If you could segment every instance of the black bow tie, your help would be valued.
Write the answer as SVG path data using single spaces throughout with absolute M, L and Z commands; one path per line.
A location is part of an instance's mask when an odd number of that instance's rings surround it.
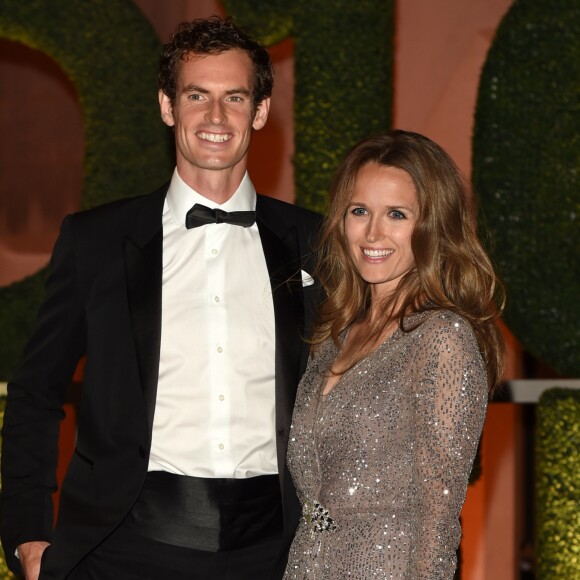
M 226 223 L 245 227 L 249 227 L 253 225 L 255 221 L 255 211 L 243 211 L 227 212 L 216 208 L 212 209 L 200 204 L 196 204 L 186 213 L 186 228 L 189 229 L 213 223 Z

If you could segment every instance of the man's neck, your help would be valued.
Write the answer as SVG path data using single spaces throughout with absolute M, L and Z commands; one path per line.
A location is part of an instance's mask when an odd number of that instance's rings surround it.
M 177 170 L 179 175 L 184 182 L 202 196 L 220 205 L 229 200 L 237 190 L 245 174 L 246 167 L 236 167 L 225 170 L 210 170 L 197 168 L 193 170 L 189 167 L 182 168 L 178 163 Z

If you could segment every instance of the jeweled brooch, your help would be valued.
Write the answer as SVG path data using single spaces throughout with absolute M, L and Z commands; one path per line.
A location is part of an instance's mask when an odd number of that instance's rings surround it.
M 302 511 L 303 517 L 312 535 L 316 532 L 331 532 L 337 530 L 337 526 L 333 518 L 330 517 L 327 509 L 318 502 L 308 500 L 303 503 Z

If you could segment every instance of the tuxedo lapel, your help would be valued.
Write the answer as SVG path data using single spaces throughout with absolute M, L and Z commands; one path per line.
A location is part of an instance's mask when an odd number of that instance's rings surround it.
M 307 346 L 303 341 L 305 320 L 301 273 L 300 248 L 296 230 L 292 228 L 288 229 L 284 224 L 271 222 L 259 196 L 257 208 L 257 223 L 271 282 L 275 319 L 276 352 L 275 361 L 276 426 L 277 434 L 277 457 L 281 480 L 284 472 L 287 444 L 297 386 L 300 376 L 301 361 Z
M 124 256 L 129 308 L 142 388 L 148 415 L 149 429 L 152 427 L 158 379 L 161 333 L 162 250 L 163 243 L 162 226 L 162 209 L 167 187 L 151 195 L 151 201 L 143 207 L 131 231 L 124 239 Z
M 304 325 L 304 313 L 302 299 L 300 293 L 301 287 L 300 266 L 297 262 L 296 254 L 289 251 L 288 244 L 295 237 L 292 231 L 284 243 L 267 228 L 258 222 L 259 229 L 271 283 L 275 316 L 276 344 L 276 365 L 277 401 L 282 403 L 285 410 L 292 409 L 294 401 L 293 389 L 278 390 L 278 384 L 283 385 L 297 377 L 302 349 L 300 339 Z

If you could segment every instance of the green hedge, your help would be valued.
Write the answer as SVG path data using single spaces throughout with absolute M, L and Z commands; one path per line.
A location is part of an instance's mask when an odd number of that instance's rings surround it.
M 295 56 L 295 93 L 294 102 L 295 144 L 294 168 L 297 204 L 325 213 L 328 202 L 328 190 L 331 176 L 346 151 L 356 142 L 364 137 L 390 128 L 392 120 L 394 0 L 336 0 L 332 2 L 324 0 L 222 0 L 226 10 L 238 23 L 267 44 L 272 44 L 288 37 L 294 38 Z
M 580 259 L 580 23 L 580 3 L 576 0 L 516 0 L 499 26 L 482 73 L 477 103 L 473 147 L 473 177 L 476 189 L 481 195 L 486 224 L 491 232 L 494 245 L 492 251 L 507 288 L 508 300 L 505 316 L 507 324 L 528 351 L 564 375 L 580 376 Z
M 536 456 L 536 506 L 537 528 L 536 550 L 537 564 L 537 577 L 544 580 L 580 579 L 580 390 L 554 388 L 543 393 L 537 407 Z
M 152 190 L 170 177 L 171 165 L 169 133 L 160 120 L 157 101 L 157 64 L 161 45 L 150 24 L 130 0 L 74 0 L 3 0 L 0 4 L 0 37 L 21 43 L 44 53 L 56 61 L 75 85 L 83 112 L 85 132 L 85 145 L 83 207 L 91 207 L 111 200 Z M 0 346 L 0 379 L 5 380 L 10 376 L 25 341 L 32 329 L 37 309 L 42 297 L 45 271 L 0 290 L 0 326 L 3 336 Z
M 8 569 L 5 562 L 4 553 L 0 546 L 0 579 L 4 580 L 8 580 L 16 578 Z M 0 427 L 3 423 L 3 420 L 6 401 L 5 396 L 0 396 Z M 0 438 L 0 451 L 1 449 L 1 436 Z

